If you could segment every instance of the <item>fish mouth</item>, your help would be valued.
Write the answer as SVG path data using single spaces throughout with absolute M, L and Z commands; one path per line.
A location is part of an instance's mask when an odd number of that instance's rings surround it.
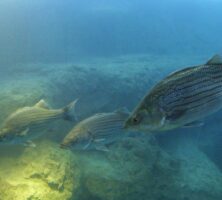
M 122 128 L 128 130 L 126 129 L 130 129 L 129 123 L 129 119 L 127 119 L 123 124 Z

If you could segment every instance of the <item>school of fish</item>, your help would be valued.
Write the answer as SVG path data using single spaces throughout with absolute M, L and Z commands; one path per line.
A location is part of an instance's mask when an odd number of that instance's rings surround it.
M 222 58 L 218 55 L 216 55 L 204 64 L 196 66 L 188 67 L 173 73 L 168 76 L 155 85 L 141 101 L 131 113 L 125 109 L 121 109 L 111 112 L 95 114 L 77 123 L 64 138 L 60 145 L 64 149 L 96 150 L 103 151 L 109 151 L 108 146 L 119 139 L 125 136 L 125 131 L 138 131 L 150 133 L 151 132 L 164 131 L 182 127 L 190 127 L 203 125 L 203 119 L 207 116 L 214 113 L 222 108 Z M 5 119 L 0 129 L 0 143 L 13 144 L 33 144 L 31 140 L 37 138 L 42 134 L 43 130 L 48 128 L 50 124 L 57 120 L 63 119 L 73 122 L 75 118 L 74 110 L 77 100 L 74 101 L 65 107 L 60 109 L 50 109 L 43 99 L 38 102 L 38 103 L 30 107 L 23 107 L 12 113 Z

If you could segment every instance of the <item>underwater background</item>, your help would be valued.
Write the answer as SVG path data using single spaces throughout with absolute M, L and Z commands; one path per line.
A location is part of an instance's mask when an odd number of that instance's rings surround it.
M 8 116 L 19 108 L 36 104 L 42 98 L 53 108 L 59 108 L 78 98 L 75 112 L 79 121 L 96 113 L 103 112 L 111 112 L 119 108 L 126 107 L 131 111 L 148 91 L 159 81 L 171 72 L 189 66 L 206 63 L 214 54 L 222 54 L 222 1 L 218 0 L 106 0 L 68 0 L 64 1 L 54 0 L 1 0 L 0 5 L 0 120 L 1 124 Z M 124 137 L 111 145 L 108 152 L 92 151 L 78 151 L 61 149 L 59 145 L 64 137 L 77 122 L 59 121 L 55 124 L 40 137 L 33 141 L 37 146 L 33 148 L 20 145 L 0 145 L 0 200 L 139 200 L 222 200 L 222 194 L 222 137 L 221 130 L 222 115 L 221 111 L 206 118 L 203 126 L 169 131 L 156 134 L 136 133 Z

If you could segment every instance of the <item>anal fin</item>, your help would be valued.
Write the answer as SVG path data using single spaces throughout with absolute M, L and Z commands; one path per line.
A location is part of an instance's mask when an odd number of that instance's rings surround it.
M 105 145 L 101 144 L 99 144 L 99 143 L 95 145 L 96 150 L 101 151 L 108 152 L 109 150 Z

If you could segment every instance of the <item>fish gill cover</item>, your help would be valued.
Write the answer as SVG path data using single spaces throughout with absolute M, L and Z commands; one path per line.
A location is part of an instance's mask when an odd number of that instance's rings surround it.
M 4 143 L 4 137 L 0 137 L 0 200 L 47 200 L 51 199 L 60 200 L 148 200 L 222 200 L 221 122 L 222 116 L 220 111 L 188 126 L 158 133 L 139 131 L 135 132 L 123 131 L 119 123 L 123 118 L 116 118 L 124 109 L 131 113 L 139 105 L 143 97 L 149 93 L 153 87 L 174 71 L 204 64 L 217 53 L 222 53 L 222 28 L 220 24 L 222 15 L 222 2 L 218 0 L 196 0 L 192 1 L 178 0 L 140 1 L 94 0 L 73 1 L 45 0 L 34 1 L 22 0 L 1 0 L 0 5 L 0 116 L 1 133 L 6 133 L 5 121 L 22 113 L 20 117 L 10 121 L 10 125 L 14 128 L 12 132 L 7 132 L 8 140 L 17 142 Z M 60 145 L 69 132 L 78 128 L 84 121 L 84 129 L 82 133 L 87 135 L 87 143 L 80 149 L 70 148 L 62 149 Z M 78 100 L 73 111 L 74 119 L 65 120 L 64 107 L 77 98 Z M 213 72 L 213 77 L 217 77 L 216 82 L 219 86 L 210 92 L 220 91 L 220 75 Z M 185 112 L 176 112 L 176 119 Z M 98 116 L 108 115 L 108 118 L 101 118 L 97 121 Z M 37 103 L 38 116 L 33 108 Z M 36 136 L 30 141 L 29 134 Z M 87 148 L 94 143 L 96 148 Z M 50 111 L 56 111 L 56 118 Z M 191 84 L 200 78 L 198 73 L 198 79 L 193 79 Z M 23 141 L 17 143 L 19 137 Z M 209 77 L 203 76 L 204 81 Z

